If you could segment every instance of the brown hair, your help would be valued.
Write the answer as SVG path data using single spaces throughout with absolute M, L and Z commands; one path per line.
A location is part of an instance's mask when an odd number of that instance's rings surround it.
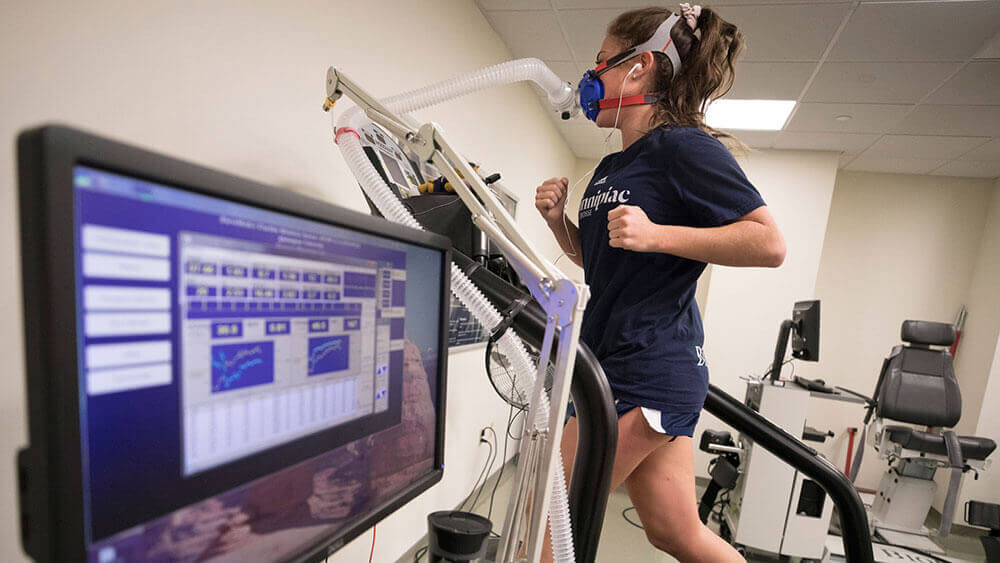
M 711 9 L 703 8 L 697 22 L 700 38 L 682 18 L 669 32 L 681 58 L 681 70 L 675 77 L 671 62 L 664 53 L 653 51 L 657 63 L 651 91 L 659 96 L 651 126 L 662 124 L 674 126 L 699 128 L 726 142 L 727 146 L 745 149 L 744 145 L 729 134 L 710 127 L 704 122 L 704 112 L 708 103 L 725 95 L 733 85 L 735 74 L 734 63 L 744 44 L 743 35 L 736 26 L 724 20 Z M 630 48 L 650 39 L 657 29 L 673 12 L 665 8 L 649 7 L 629 11 L 620 15 L 609 24 L 607 33 L 621 43 L 624 48 Z

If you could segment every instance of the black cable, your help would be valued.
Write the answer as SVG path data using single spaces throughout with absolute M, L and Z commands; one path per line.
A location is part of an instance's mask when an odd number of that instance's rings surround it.
M 635 506 L 630 506 L 622 511 L 622 517 L 630 524 L 640 529 L 645 529 L 642 525 L 633 521 L 626 515 L 629 510 L 636 510 Z
M 492 458 L 489 462 L 489 468 L 486 473 L 486 477 L 483 481 L 470 507 L 470 511 L 475 509 L 475 507 L 484 489 L 488 482 L 489 475 L 492 470 L 493 465 L 496 460 L 499 450 L 497 442 L 497 437 L 495 431 L 490 427 L 486 427 L 485 430 L 489 430 L 493 436 L 493 443 L 491 447 Z
M 495 431 L 492 427 L 493 426 L 483 427 L 483 431 L 489 431 L 492 435 L 493 437 L 492 442 L 495 448 L 499 446 L 498 441 L 498 437 Z
M 487 519 L 491 520 L 492 512 L 494 504 L 494 498 L 499 485 L 501 481 L 506 464 L 506 456 L 510 433 L 510 428 L 514 417 L 513 410 L 513 405 L 509 405 L 509 412 L 508 421 L 501 460 L 501 467 L 497 479 L 491 492 Z
M 479 478 L 474 485 L 469 495 L 466 499 L 472 498 L 472 494 L 477 490 L 477 486 L 481 485 L 480 480 L 484 485 L 488 478 L 490 469 L 496 457 L 496 452 L 493 443 L 487 440 L 486 443 L 489 448 L 487 459 L 487 462 L 482 470 Z M 474 506 L 475 501 L 469 507 L 470 511 Z
M 481 484 L 471 505 L 470 506 L 470 511 L 474 510 L 488 483 L 495 462 L 499 454 L 499 445 L 494 431 L 493 447 L 491 448 L 493 456 L 489 464 L 489 468 L 485 478 Z
M 718 501 L 714 503 L 710 512 L 710 517 L 713 517 L 715 521 L 721 521 L 723 516 L 723 512 L 730 502 L 729 495 L 732 489 L 727 489 L 721 493 Z M 715 509 L 716 505 L 719 507 L 717 511 Z
M 765 372 L 761 377 L 761 379 L 767 378 L 772 372 L 772 368 L 770 365 Z M 784 361 L 783 361 L 781 365 L 782 367 L 790 363 L 796 358 L 791 357 Z M 794 375 L 794 370 L 793 372 Z M 793 368 L 794 369 L 794 365 Z
M 513 419 L 508 423 L 507 430 L 507 437 L 515 441 L 519 441 L 521 439 L 519 435 L 514 435 L 510 433 L 512 427 L 518 416 L 524 415 L 527 411 L 527 409 L 522 409 L 518 408 L 516 413 L 513 415 Z
M 487 465 L 485 462 L 479 477 L 477 479 L 473 486 L 472 490 L 459 506 L 457 510 L 462 511 L 465 505 L 472 496 L 478 486 L 486 473 L 487 469 Z M 493 447 L 491 443 L 487 441 L 487 445 L 490 447 L 490 451 L 488 455 L 487 461 L 489 461 L 492 455 L 493 451 Z
M 491 471 L 493 467 L 493 463 L 497 460 L 496 454 L 497 450 L 494 446 L 497 440 L 497 432 L 488 426 L 484 430 L 489 430 L 493 435 L 493 443 L 486 442 L 486 445 L 490 446 L 490 453 L 487 458 L 493 457 L 488 464 Z M 425 545 L 413 553 L 413 563 L 420 563 L 420 559 L 427 553 L 428 546 Z M 487 477 L 479 487 L 479 491 L 476 494 L 476 498 L 471 503 L 474 508 L 479 501 L 479 497 L 483 492 L 489 479 Z M 470 493 L 458 508 L 460 511 L 472 495 Z M 501 536 L 490 529 L 490 534 L 499 537 Z M 479 479 L 476 479 L 476 484 L 479 485 Z M 477 490 L 474 485 L 471 490 Z M 503 473 L 503 466 L 499 469 Z M 482 478 L 482 473 L 479 477 Z

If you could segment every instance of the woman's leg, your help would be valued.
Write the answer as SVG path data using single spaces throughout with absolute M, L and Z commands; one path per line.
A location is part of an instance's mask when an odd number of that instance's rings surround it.
M 618 440 L 610 487 L 611 492 L 621 485 L 643 460 L 647 456 L 658 447 L 666 443 L 670 438 L 651 429 L 637 407 L 624 415 L 618 420 Z M 573 416 L 564 428 L 561 441 L 561 450 L 568 490 L 575 455 L 578 432 L 577 420 Z M 548 528 L 547 526 L 543 547 L 542 562 L 551 562 L 553 558 Z
M 659 446 L 642 460 L 626 480 L 629 494 L 644 527 L 647 538 L 657 548 L 670 554 L 683 563 L 700 561 L 713 562 L 733 561 L 740 562 L 745 560 L 733 548 L 701 523 L 698 514 L 694 480 L 692 438 L 680 436 L 673 441 Z

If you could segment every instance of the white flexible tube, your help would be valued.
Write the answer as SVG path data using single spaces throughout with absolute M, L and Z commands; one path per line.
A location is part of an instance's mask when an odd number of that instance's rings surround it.
M 487 88 L 525 81 L 532 82 L 544 90 L 553 109 L 560 112 L 568 112 L 573 117 L 581 111 L 576 94 L 572 87 L 563 81 L 538 58 L 524 58 L 505 62 L 483 68 L 464 75 L 392 96 L 380 100 L 385 107 L 407 120 L 412 121 L 406 114 Z M 341 127 L 359 128 L 368 122 L 360 107 L 354 106 L 344 112 L 334 126 L 335 130 Z
M 391 110 L 398 113 L 408 113 L 490 87 L 525 81 L 533 82 L 545 91 L 551 104 L 556 111 L 569 111 L 573 114 L 578 107 L 574 90 L 564 82 L 540 60 L 536 58 L 525 58 L 510 61 L 483 68 L 458 77 L 386 98 L 380 101 Z
M 575 561 L 572 532 L 563 462 L 560 449 L 557 445 L 553 462 L 553 475 L 549 514 L 552 546 L 555 561 L 564 562 Z M 461 270 L 453 262 L 452 267 L 452 276 L 453 290 L 457 282 L 459 289 L 455 291 L 456 295 L 484 326 L 490 327 L 495 326 L 501 321 L 501 315 Z M 523 348 L 523 343 L 508 329 L 497 343 L 501 349 L 512 361 L 516 377 L 526 376 L 527 385 L 531 386 L 535 379 L 536 367 Z M 550 404 L 547 396 L 543 393 L 534 424 L 537 429 L 547 427 L 550 410 Z M 468 297 L 470 302 L 464 301 L 463 296 Z
M 466 75 L 382 100 L 383 104 L 393 112 L 404 114 L 488 87 L 527 80 L 533 81 L 544 89 L 554 107 L 563 111 L 571 111 L 576 107 L 574 92 L 538 59 L 521 59 L 488 67 Z M 338 124 L 334 126 L 337 141 L 346 162 L 368 196 L 387 219 L 415 228 L 422 228 L 386 185 L 365 154 L 355 131 L 366 121 L 359 107 L 354 107 L 342 114 Z M 557 446 L 553 461 L 549 516 L 554 559 L 562 563 L 575 561 L 567 494 L 561 452 Z M 484 327 L 494 327 L 501 321 L 501 314 L 456 266 L 452 264 L 452 291 Z M 535 368 L 520 340 L 509 331 L 497 342 L 500 348 L 514 364 L 515 374 L 530 386 L 535 379 Z M 550 411 L 548 399 L 543 395 L 534 423 L 535 428 L 546 428 Z

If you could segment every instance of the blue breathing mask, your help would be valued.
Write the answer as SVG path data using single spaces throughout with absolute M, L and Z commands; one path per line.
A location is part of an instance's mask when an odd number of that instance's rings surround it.
M 588 120 L 595 121 L 600 111 L 599 102 L 603 99 L 605 91 L 604 85 L 599 76 L 599 70 L 587 70 L 583 76 L 578 85 L 579 98 L 581 107 Z
M 605 87 L 600 77 L 604 72 L 621 64 L 643 52 L 648 51 L 665 53 L 672 64 L 673 76 L 677 75 L 681 68 L 680 55 L 670 36 L 670 32 L 676 23 L 683 19 L 678 14 L 671 14 L 658 28 L 651 38 L 645 42 L 622 52 L 597 65 L 596 68 L 586 71 L 578 84 L 579 103 L 586 117 L 595 122 L 601 109 L 655 103 L 656 95 L 643 94 L 612 99 L 608 100 L 604 99 Z

